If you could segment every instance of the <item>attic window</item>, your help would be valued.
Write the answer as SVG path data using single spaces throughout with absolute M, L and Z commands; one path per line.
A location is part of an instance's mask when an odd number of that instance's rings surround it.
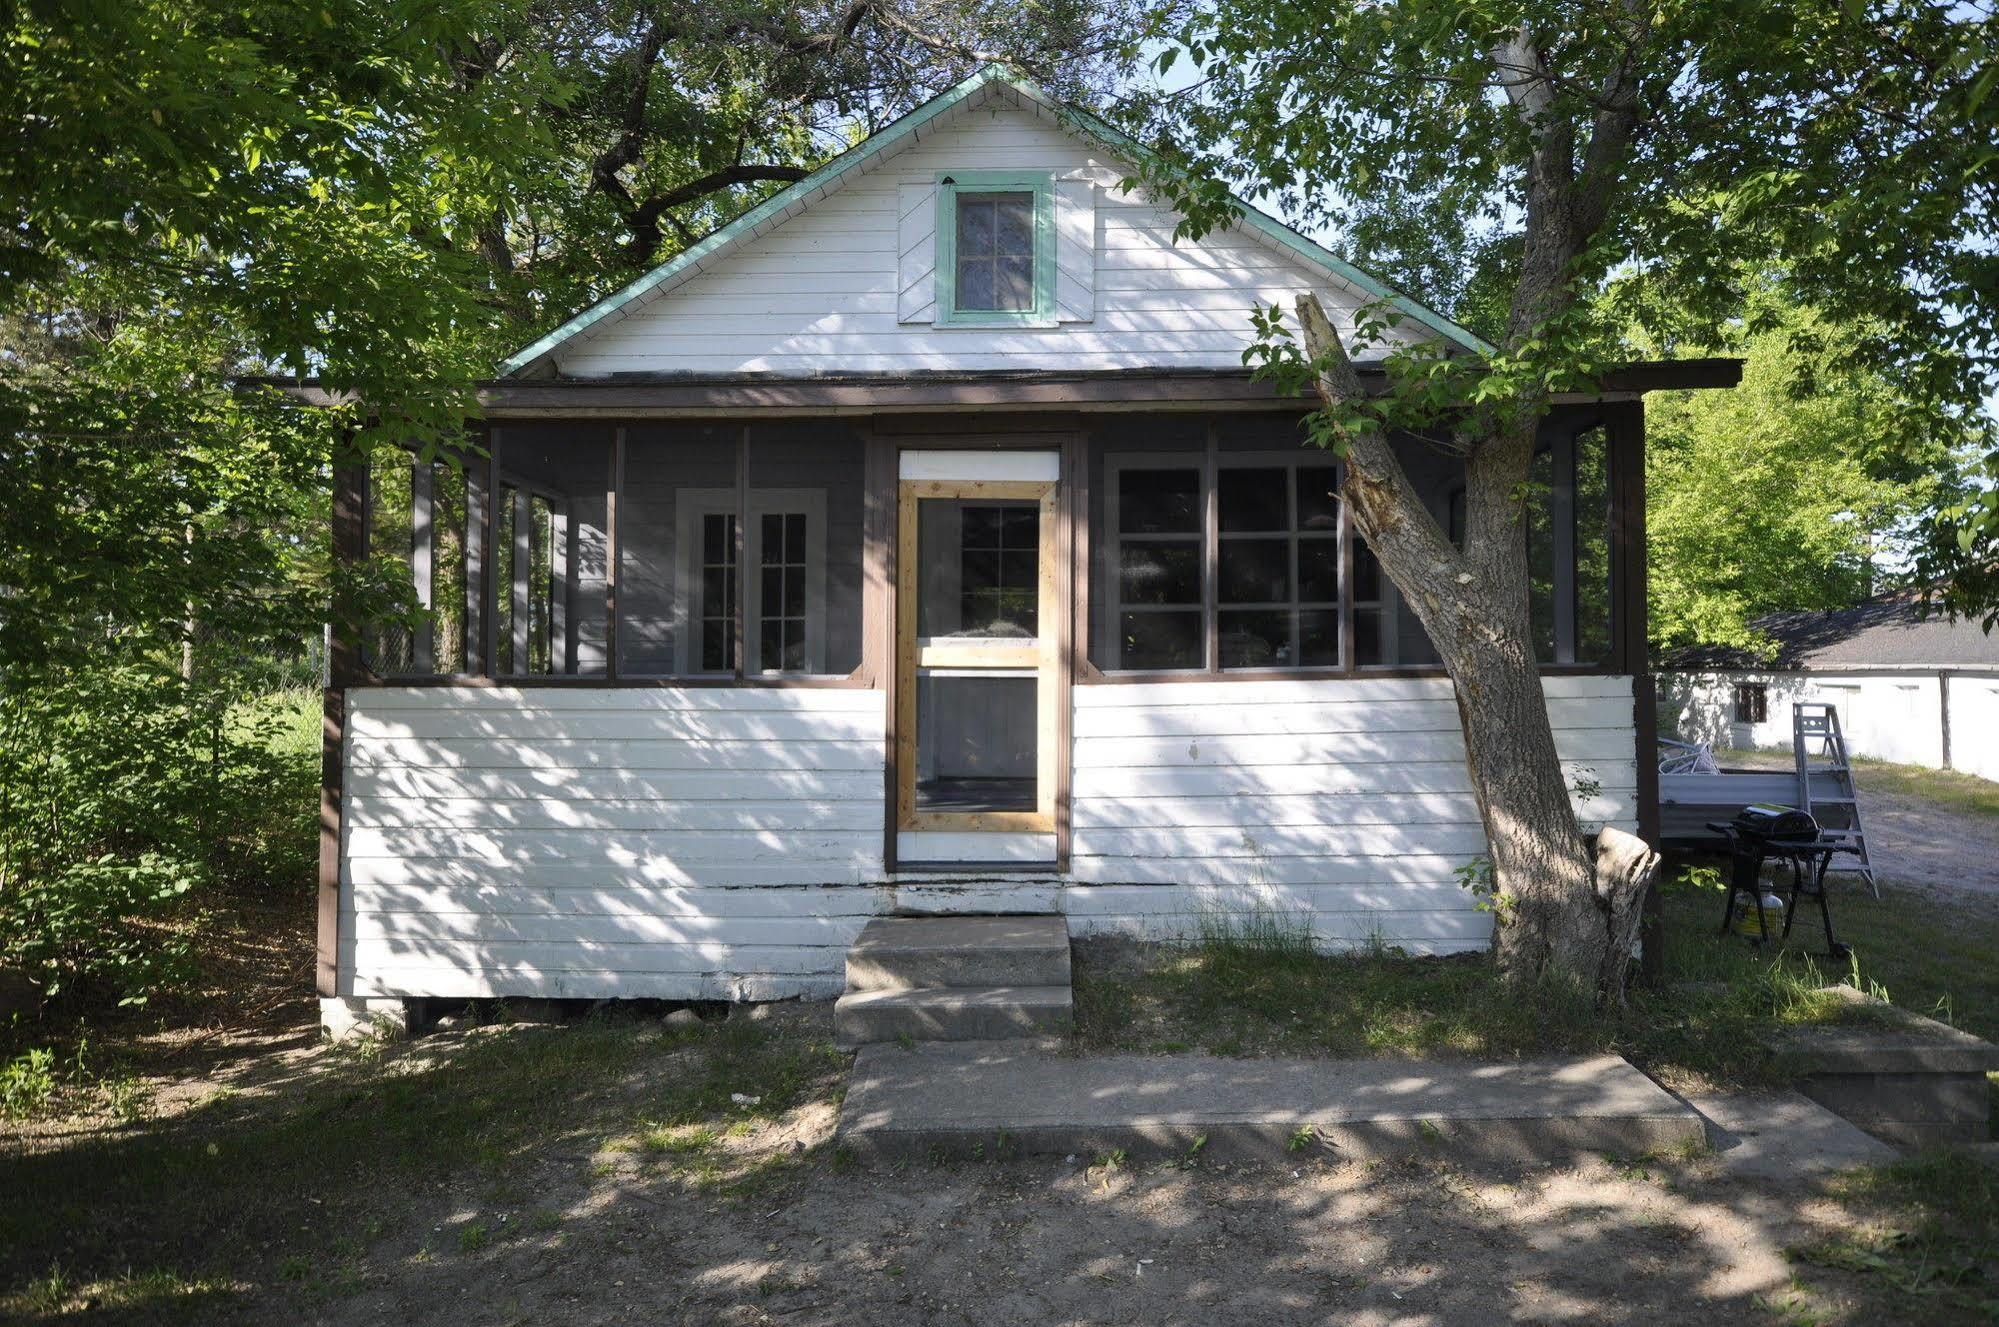
M 957 307 L 961 310 L 1018 313 L 1032 310 L 1034 297 L 1033 195 L 1027 191 L 960 195 L 957 201 L 956 272 Z
M 1051 177 L 1046 174 L 998 172 L 956 172 L 938 180 L 938 267 L 941 321 L 963 324 L 1052 325 L 1055 319 L 1054 201 Z

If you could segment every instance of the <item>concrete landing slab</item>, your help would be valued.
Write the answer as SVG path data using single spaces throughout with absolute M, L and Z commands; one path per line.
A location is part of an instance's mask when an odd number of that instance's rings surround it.
M 1134 1158 L 1182 1156 L 1203 1139 L 1202 1155 L 1291 1161 L 1328 1155 L 1352 1160 L 1423 1152 L 1469 1161 L 1565 1161 L 1588 1155 L 1631 1155 L 1698 1144 L 1706 1134 L 1700 1115 L 1615 1055 L 1496 1063 L 1460 1061 L 1223 1059 L 1198 1055 L 1082 1057 L 976 1044 L 869 1045 L 856 1057 L 838 1128 L 839 1141 L 861 1156 L 895 1160 L 945 1155 L 1094 1155 L 1121 1149 Z
M 1814 1177 L 1866 1165 L 1884 1164 L 1898 1158 L 1898 1151 L 1824 1107 L 1796 1092 L 1769 1094 L 1690 1094 L 1685 1099 L 1709 1122 L 1709 1142 L 1724 1172 L 1739 1178 L 1765 1180 Z
M 1052 986 L 1069 984 L 1071 977 L 1070 943 L 1065 918 L 1058 916 L 1002 916 L 998 917 L 878 918 L 868 923 L 850 949 L 845 963 L 849 991 L 936 987 Z

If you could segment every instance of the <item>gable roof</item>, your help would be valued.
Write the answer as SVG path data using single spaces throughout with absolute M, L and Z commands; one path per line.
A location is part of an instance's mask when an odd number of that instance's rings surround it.
M 1749 624 L 1776 642 L 1776 657 L 1767 661 L 1739 649 L 1696 647 L 1675 651 L 1661 662 L 1668 670 L 1837 671 L 1845 668 L 1999 666 L 1999 631 L 1986 633 L 1976 618 L 1919 617 L 1922 593 L 1913 589 L 1885 593 L 1844 609 L 1776 612 L 1759 618 Z
M 1152 169 L 1168 169 L 1149 148 L 1093 115 L 1057 101 L 1031 81 L 997 65 L 988 65 L 716 230 L 694 245 L 573 317 L 502 362 L 499 377 L 519 376 L 539 364 L 561 347 L 689 279 L 719 255 L 761 235 L 875 165 L 960 108 L 968 108 L 990 89 L 1004 89 L 1050 114 L 1072 132 Z M 1253 238 L 1357 290 L 1466 351 L 1489 354 L 1494 347 L 1462 327 L 1376 279 L 1238 197 L 1238 224 Z

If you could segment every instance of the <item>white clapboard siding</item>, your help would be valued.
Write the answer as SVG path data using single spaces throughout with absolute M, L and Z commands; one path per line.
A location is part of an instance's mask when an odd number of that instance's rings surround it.
M 382 688 L 350 692 L 342 855 L 341 993 L 357 995 L 756 998 L 837 993 L 846 948 L 869 918 L 894 912 L 1065 912 L 1075 933 L 1183 938 L 1227 915 L 1270 912 L 1330 947 L 1379 943 L 1427 953 L 1480 947 L 1490 929 L 1454 873 L 1485 850 L 1448 683 L 1434 679 L 1324 679 L 1076 687 L 1071 859 L 1065 874 L 883 871 L 883 697 L 874 691 L 729 688 Z M 1549 678 L 1550 709 L 1567 779 L 1597 785 L 1576 794 L 1584 823 L 1635 824 L 1637 773 L 1630 678 Z M 1053 839 L 1034 837 L 1034 861 L 1053 858 Z
M 893 906 L 882 864 L 884 702 L 879 692 L 834 689 L 371 688 L 350 693 L 343 834 L 341 979 L 352 995 L 759 998 L 837 991 L 845 951 L 867 919 Z
M 400 764 L 347 770 L 345 786 L 351 795 L 387 798 L 521 800 L 552 798 L 571 804 L 600 800 L 675 803 L 712 801 L 739 802 L 762 798 L 831 801 L 879 799 L 883 789 L 880 769 L 839 770 L 819 769 L 656 770 L 548 768 L 465 769 L 461 768 L 424 769 Z
M 1490 936 L 1490 920 L 1459 885 L 1456 871 L 1486 851 L 1450 687 L 1441 679 L 1325 680 L 1089 686 L 1076 689 L 1071 879 L 1061 901 L 1077 934 L 1116 932 L 1162 939 L 1191 935 L 1220 918 L 1265 912 L 1331 946 L 1382 943 L 1429 953 L 1477 948 Z M 1549 710 L 1568 779 L 1597 785 L 1576 790 L 1578 814 L 1585 824 L 1636 825 L 1636 763 L 1632 681 L 1621 677 L 1548 678 Z
M 562 372 L 580 377 L 635 372 L 885 373 L 922 370 L 1032 369 L 1087 370 L 1157 367 L 1240 367 L 1255 305 L 1292 306 L 1299 293 L 1317 291 L 1344 332 L 1364 296 L 1236 227 L 1176 243 L 1177 216 L 1163 205 L 1118 187 L 1130 167 L 997 89 L 990 100 L 957 115 L 745 244 L 718 254 L 691 277 L 603 322 L 556 353 Z M 966 170 L 1048 171 L 1061 194 L 1056 327 L 992 328 L 935 325 L 935 183 L 940 174 Z M 1407 325 L 1393 339 L 1409 343 L 1430 334 Z
M 756 888 L 631 885 L 610 877 L 598 886 L 558 885 L 531 891 L 515 886 L 487 882 L 375 885 L 369 892 L 369 903 L 379 911 L 406 914 L 465 914 L 482 917 L 517 916 L 636 916 L 693 919 L 724 927 L 737 918 L 833 918 L 868 917 L 892 910 L 892 889 L 888 886 Z

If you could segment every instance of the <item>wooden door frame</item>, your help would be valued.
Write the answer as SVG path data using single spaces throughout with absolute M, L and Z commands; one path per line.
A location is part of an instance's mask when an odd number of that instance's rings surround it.
M 1070 703 L 1070 608 L 1073 581 L 1061 480 L 898 480 L 896 492 L 895 603 L 892 646 L 894 662 L 892 764 L 894 780 L 886 829 L 891 845 L 899 832 L 958 831 L 1056 834 L 1066 817 L 1069 763 L 1062 749 L 1062 735 L 1070 728 L 1064 712 Z M 936 646 L 924 651 L 917 635 L 919 557 L 917 553 L 919 503 L 925 499 L 974 499 L 983 498 L 1038 503 L 1038 632 L 1034 663 L 1037 687 L 1037 808 L 1031 812 L 920 812 L 914 806 L 916 771 L 916 677 L 919 666 L 976 666 L 976 660 L 942 653 L 964 651 L 964 647 Z M 1003 666 L 1016 668 L 1026 661 L 1017 659 Z

